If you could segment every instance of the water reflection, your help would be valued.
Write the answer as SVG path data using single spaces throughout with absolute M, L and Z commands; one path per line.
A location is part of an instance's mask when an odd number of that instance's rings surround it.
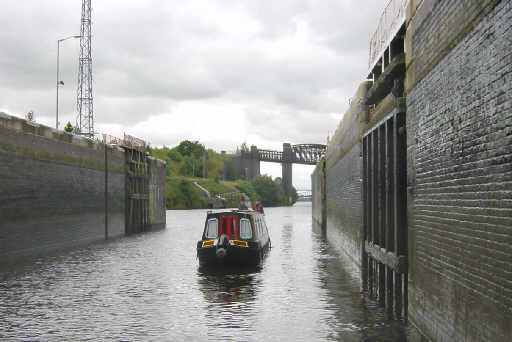
M 323 238 L 315 240 L 319 253 L 317 260 L 318 274 L 321 283 L 321 287 L 326 290 L 328 300 L 325 306 L 332 308 L 334 313 L 327 322 L 333 333 L 328 336 L 330 340 L 353 341 L 394 341 L 403 342 L 408 341 L 408 331 L 402 322 L 394 320 L 387 316 L 387 312 L 375 301 L 368 298 L 365 294 L 361 293 L 359 269 L 344 255 L 339 255 Z
M 210 328 L 235 328 L 249 330 L 251 329 L 251 323 L 250 318 L 253 314 L 254 308 L 256 301 L 258 289 L 260 285 L 257 275 L 261 268 L 251 268 L 247 269 L 238 267 L 231 267 L 227 268 L 219 267 L 207 267 L 198 269 L 198 284 L 206 303 L 208 303 L 207 310 L 205 317 Z

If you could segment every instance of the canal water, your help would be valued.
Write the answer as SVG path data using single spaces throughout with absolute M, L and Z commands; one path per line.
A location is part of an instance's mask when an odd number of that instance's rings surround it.
M 89 340 L 130 341 L 412 341 L 412 333 L 401 322 L 387 319 L 385 312 L 377 303 L 361 293 L 358 269 L 311 228 L 311 203 L 298 203 L 293 207 L 265 208 L 266 218 L 272 241 L 272 248 L 261 268 L 248 270 L 232 269 L 226 271 L 198 269 L 195 247 L 203 228 L 206 210 L 167 211 L 167 230 L 126 237 L 56 254 L 0 269 L 0 340 L 54 341 Z

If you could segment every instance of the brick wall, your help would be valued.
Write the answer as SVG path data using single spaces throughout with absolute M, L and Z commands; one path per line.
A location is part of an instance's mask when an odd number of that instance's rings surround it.
M 57 132 L 48 127 L 28 124 L 23 120 L 1 114 L 0 119 L 0 256 L 3 261 L 24 256 L 43 254 L 53 249 L 80 245 L 91 241 L 105 239 L 105 150 L 103 145 L 91 143 L 84 139 Z M 109 237 L 124 235 L 125 186 L 124 173 L 124 152 L 110 147 L 107 151 L 108 165 L 108 215 Z
M 405 91 L 412 89 L 440 60 L 442 60 L 479 22 L 501 0 L 411 0 L 408 7 L 407 32 L 405 41 L 407 73 Z
M 327 225 L 327 239 L 335 246 L 340 248 L 352 258 L 357 265 L 361 265 L 362 232 L 363 228 L 362 205 L 361 190 L 362 192 L 361 171 L 360 144 L 356 144 L 345 156 L 330 168 L 326 170 L 326 181 Z
M 409 267 L 409 317 L 428 337 L 436 341 L 512 341 L 512 107 L 512 1 L 501 1 L 494 7 L 496 1 L 426 1 L 416 12 L 420 16 L 410 19 L 414 32 L 412 48 L 416 71 L 431 61 L 438 61 L 425 77 L 417 79 L 407 95 Z M 445 56 L 441 59 L 436 58 L 434 47 L 443 44 L 452 48 L 447 52 L 437 51 Z M 453 41 L 453 37 L 459 37 L 456 46 L 444 42 Z M 476 13 L 483 15 L 479 20 Z

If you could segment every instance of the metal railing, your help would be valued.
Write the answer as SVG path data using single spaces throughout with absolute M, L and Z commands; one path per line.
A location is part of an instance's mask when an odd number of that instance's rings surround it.
M 259 151 L 258 149 L 259 158 L 261 161 L 278 162 L 282 162 L 283 158 L 283 154 L 281 151 L 265 150 L 260 149 Z
M 103 142 L 107 144 L 116 145 L 144 152 L 146 151 L 146 144 L 144 140 L 134 137 L 124 133 L 124 137 L 120 138 L 107 134 L 103 134 Z
M 368 67 L 370 73 L 377 62 L 391 42 L 394 37 L 406 19 L 406 10 L 409 0 L 390 0 L 381 16 L 378 26 L 370 41 L 369 62 Z

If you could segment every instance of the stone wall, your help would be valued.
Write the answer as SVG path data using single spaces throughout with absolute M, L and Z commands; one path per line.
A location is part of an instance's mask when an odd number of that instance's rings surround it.
M 425 1 L 418 7 L 412 6 L 407 31 L 406 55 L 410 61 L 407 72 L 408 182 L 409 278 L 409 320 L 431 339 L 437 341 L 511 341 L 512 335 L 512 181 L 512 1 Z
M 243 152 L 241 155 L 235 156 L 225 162 L 223 172 L 223 176 L 224 180 L 234 180 L 239 178 L 242 176 L 249 180 L 251 180 L 260 175 L 260 162 L 257 149 L 255 146 L 251 146 L 251 152 Z
M 327 216 L 327 236 L 331 243 L 339 247 L 352 258 L 358 266 L 361 266 L 361 256 L 363 223 L 361 191 L 362 193 L 361 171 L 360 144 L 356 144 L 340 161 L 327 170 L 326 174 L 327 192 L 326 190 Z
M 106 154 L 104 145 L 91 142 L 83 138 L 56 131 L 48 127 L 31 123 L 0 113 L 0 259 L 7 260 L 19 257 L 44 253 L 55 249 L 74 246 L 105 238 L 105 197 L 108 193 L 108 237 L 120 236 L 125 233 L 124 218 L 125 204 L 124 155 L 122 150 L 109 147 Z M 108 191 L 105 191 L 105 156 L 108 163 Z
M 322 159 L 320 163 L 316 166 L 314 171 L 311 176 L 312 192 L 312 218 L 314 226 L 320 230 L 325 232 L 326 224 L 326 219 L 325 215 L 326 211 L 325 182 L 325 159 Z
M 166 184 L 166 164 L 161 160 L 149 157 L 148 159 L 149 163 L 149 219 L 150 229 L 158 229 L 165 228 L 166 222 L 165 192 Z

